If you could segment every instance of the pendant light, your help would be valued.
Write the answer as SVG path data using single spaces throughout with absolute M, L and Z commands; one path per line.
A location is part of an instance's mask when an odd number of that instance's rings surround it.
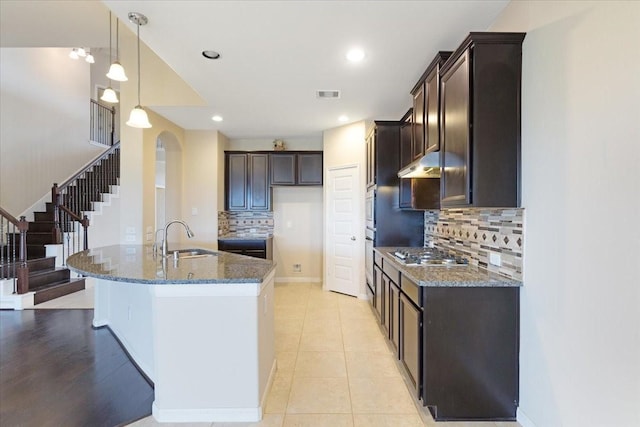
M 122 66 L 119 62 L 119 21 L 116 17 L 117 28 L 116 29 L 116 61 L 112 63 L 108 72 L 106 75 L 109 79 L 121 82 L 127 81 L 128 79 Z
M 137 57 L 138 67 L 137 71 L 138 75 L 138 105 L 130 112 L 129 120 L 125 123 L 129 126 L 137 128 L 151 128 L 152 126 L 149 121 L 146 111 L 142 107 L 140 103 L 140 43 L 140 26 L 147 24 L 148 20 L 145 15 L 135 12 L 130 12 L 128 16 L 131 22 L 137 25 Z
M 119 103 L 117 96 L 115 92 L 111 86 L 111 79 L 109 79 L 109 86 L 105 90 L 102 95 L 100 99 L 103 101 L 110 103 Z M 109 15 L 109 45 L 110 63 L 112 60 L 112 15 L 110 10 Z

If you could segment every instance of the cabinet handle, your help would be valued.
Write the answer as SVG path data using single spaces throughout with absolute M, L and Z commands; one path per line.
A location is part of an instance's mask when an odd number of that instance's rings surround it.
M 356 237 L 355 236 L 351 236 L 351 240 L 354 241 L 356 240 Z

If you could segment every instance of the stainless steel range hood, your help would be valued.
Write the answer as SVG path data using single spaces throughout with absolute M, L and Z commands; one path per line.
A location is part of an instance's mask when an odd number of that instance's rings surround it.
M 440 178 L 440 152 L 436 151 L 427 154 L 421 158 L 411 163 L 407 166 L 399 171 L 397 175 L 400 178 Z

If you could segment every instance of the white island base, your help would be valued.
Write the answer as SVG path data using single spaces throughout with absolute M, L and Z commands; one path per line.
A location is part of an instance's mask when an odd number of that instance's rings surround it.
M 135 362 L 154 383 L 155 393 L 153 416 L 158 422 L 249 422 L 261 420 L 266 397 L 276 368 L 274 341 L 274 271 L 260 283 L 167 284 L 146 284 L 96 279 L 94 327 L 108 326 L 119 339 Z

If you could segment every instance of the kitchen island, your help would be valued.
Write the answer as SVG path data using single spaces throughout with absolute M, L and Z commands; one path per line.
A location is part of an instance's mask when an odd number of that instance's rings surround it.
M 83 251 L 68 257 L 67 264 L 72 271 L 95 278 L 94 328 L 108 326 L 141 370 L 154 384 L 153 416 L 160 422 L 260 421 L 270 383 L 275 372 L 274 321 L 274 284 L 275 264 L 271 261 L 221 252 L 202 250 L 182 250 L 164 257 L 153 252 L 150 246 L 116 245 Z

